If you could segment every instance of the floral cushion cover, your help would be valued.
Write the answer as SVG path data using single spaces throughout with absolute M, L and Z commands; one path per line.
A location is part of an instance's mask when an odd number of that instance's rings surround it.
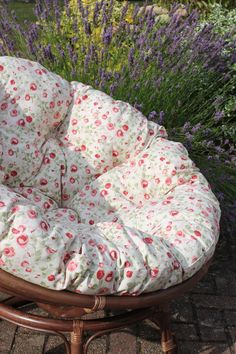
M 70 83 L 36 63 L 23 59 L 8 57 L 0 57 L 0 267 L 6 271 L 35 284 L 57 290 L 65 289 L 84 294 L 101 294 L 134 295 L 166 288 L 182 282 L 198 271 L 204 263 L 212 257 L 218 239 L 220 211 L 218 202 L 212 192 L 208 183 L 191 160 L 182 144 L 168 140 L 164 127 L 146 119 L 140 112 L 126 103 L 115 100 L 105 94 L 79 82 Z

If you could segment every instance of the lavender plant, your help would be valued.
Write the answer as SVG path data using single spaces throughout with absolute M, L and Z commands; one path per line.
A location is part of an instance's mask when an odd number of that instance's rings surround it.
M 189 151 L 192 158 L 205 174 L 221 202 L 224 213 L 223 222 L 228 226 L 232 218 L 236 192 L 235 151 L 235 119 L 236 107 L 232 98 L 235 94 L 236 75 L 236 58 L 234 32 L 221 34 L 214 30 L 214 25 L 210 23 L 200 27 L 198 14 L 194 11 L 185 18 L 176 15 L 176 6 L 171 9 L 169 22 L 161 25 L 152 10 L 140 12 L 138 7 L 134 6 L 130 9 L 128 3 L 124 3 L 118 16 L 114 0 L 98 0 L 91 6 L 85 4 L 84 0 L 77 0 L 77 7 L 68 0 L 64 0 L 64 8 L 62 9 L 58 0 L 45 0 L 44 5 L 41 0 L 36 2 L 35 11 L 37 22 L 23 27 L 18 24 L 16 17 L 11 19 L 6 7 L 1 10 L 0 19 L 0 54 L 14 55 L 38 61 L 51 70 L 70 80 L 82 81 L 106 92 L 115 98 L 130 102 L 151 119 L 166 126 L 171 139 L 183 142 Z M 131 20 L 127 21 L 127 12 L 131 16 Z M 114 12 L 116 17 L 114 22 Z

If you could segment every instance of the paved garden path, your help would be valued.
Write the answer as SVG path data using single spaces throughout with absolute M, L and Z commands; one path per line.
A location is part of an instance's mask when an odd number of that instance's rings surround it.
M 192 354 L 196 353 L 211 354 L 231 354 L 236 353 L 236 263 L 234 254 L 236 253 L 236 244 L 231 241 L 229 246 L 226 242 L 218 247 L 214 261 L 207 276 L 198 284 L 190 294 L 180 299 L 173 304 L 172 327 L 176 333 L 181 354 Z M 155 354 L 162 353 L 158 339 L 159 335 L 154 326 L 148 320 L 119 332 L 104 336 L 94 341 L 90 347 L 89 354 Z M 0 354 L 64 354 L 65 352 L 60 338 L 30 331 L 8 323 L 4 321 L 0 321 Z M 37 309 L 31 308 L 30 311 L 37 313 Z

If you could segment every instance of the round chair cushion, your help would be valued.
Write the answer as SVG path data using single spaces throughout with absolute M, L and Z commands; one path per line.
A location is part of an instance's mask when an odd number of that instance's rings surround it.
M 206 180 L 191 160 L 182 144 L 168 140 L 164 127 L 146 119 L 140 112 L 127 103 L 115 100 L 103 93 L 79 82 L 70 83 L 36 63 L 23 59 L 8 57 L 0 57 L 0 267 L 6 271 L 35 284 L 57 290 L 66 289 L 84 294 L 101 294 L 134 295 L 166 288 L 182 282 L 194 274 L 212 257 L 218 239 L 220 211 L 219 204 Z

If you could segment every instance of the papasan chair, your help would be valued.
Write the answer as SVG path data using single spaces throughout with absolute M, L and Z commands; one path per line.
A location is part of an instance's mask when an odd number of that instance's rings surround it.
M 183 144 L 168 140 L 165 128 L 147 119 L 137 110 L 127 103 L 115 100 L 104 93 L 79 82 L 68 82 L 37 63 L 22 59 L 4 56 L 0 60 L 0 291 L 12 296 L 0 304 L 0 318 L 28 328 L 60 335 L 64 340 L 67 354 L 86 353 L 91 340 L 108 332 L 148 318 L 160 327 L 162 350 L 167 353 L 175 353 L 177 349 L 175 340 L 169 325 L 169 303 L 192 288 L 207 271 L 218 239 L 220 211 L 219 204 L 206 180 L 191 160 Z M 21 306 L 31 301 L 48 313 L 49 317 L 25 313 Z M 93 319 L 82 316 L 101 310 L 114 311 L 108 317 Z M 83 333 L 89 329 L 95 333 L 86 342 Z M 71 332 L 70 340 L 66 339 L 64 332 Z

